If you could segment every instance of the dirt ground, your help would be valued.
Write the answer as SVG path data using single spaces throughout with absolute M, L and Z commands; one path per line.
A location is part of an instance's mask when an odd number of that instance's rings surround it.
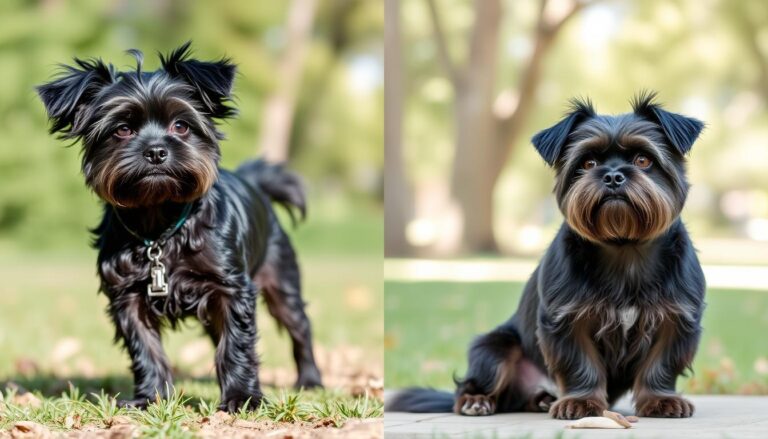
M 185 433 L 204 438 L 263 438 L 293 439 L 312 438 L 383 438 L 383 418 L 349 419 L 339 426 L 329 419 L 321 419 L 316 421 L 287 423 L 264 420 L 253 421 L 239 418 L 223 412 L 218 412 L 209 417 L 198 416 L 181 424 L 181 429 L 170 437 L 185 437 Z M 319 347 L 317 351 L 318 364 L 323 374 L 324 385 L 328 389 L 334 389 L 352 396 L 366 396 L 383 402 L 383 372 L 381 362 L 371 359 L 371 355 L 356 347 L 340 347 L 330 350 Z M 61 431 L 61 422 L 56 429 L 30 421 L 17 421 L 4 431 L 0 431 L 0 439 L 41 438 L 47 439 L 60 438 L 102 438 L 117 439 L 141 437 L 143 426 L 134 418 L 127 416 L 115 416 L 106 427 L 99 425 L 80 425 L 79 419 L 64 420 L 67 431 Z M 269 387 L 290 388 L 295 379 L 295 370 L 287 368 L 262 368 L 260 375 L 263 385 Z M 40 399 L 23 389 L 13 402 L 18 405 L 40 405 Z
M 185 429 L 201 438 L 219 438 L 223 437 L 240 439 L 253 438 L 300 439 L 321 438 L 383 438 L 383 418 L 349 420 L 340 428 L 322 423 L 279 423 L 264 421 L 248 421 L 234 418 L 222 412 L 218 412 L 211 418 L 206 417 L 191 425 L 187 425 Z M 27 421 L 17 423 L 10 429 L 0 433 L 0 438 L 24 439 L 29 438 L 51 439 L 66 438 L 89 438 L 122 439 L 141 437 L 140 427 L 134 424 L 117 422 L 109 428 L 99 428 L 95 426 L 84 426 L 79 429 L 62 432 L 52 431 L 43 425 Z

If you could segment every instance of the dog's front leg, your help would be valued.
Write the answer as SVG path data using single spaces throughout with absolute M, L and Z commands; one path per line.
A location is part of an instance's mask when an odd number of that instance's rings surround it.
M 240 296 L 222 295 L 211 301 L 212 311 L 207 330 L 217 346 L 215 360 L 218 380 L 221 393 L 221 403 L 218 409 L 230 412 L 234 412 L 247 403 L 249 408 L 254 409 L 260 405 L 262 397 L 258 374 L 258 359 L 255 351 L 256 337 L 255 304 L 255 290 L 249 286 Z
M 554 322 L 545 316 L 540 316 L 538 332 L 540 346 L 549 370 L 557 382 L 561 396 L 550 408 L 550 414 L 557 419 L 576 419 L 587 416 L 601 415 L 603 410 L 608 408 L 604 365 L 595 345 L 589 330 L 589 322 Z
M 640 367 L 633 387 L 636 410 L 639 416 L 654 417 L 690 417 L 694 411 L 693 404 L 675 392 L 676 380 L 691 364 L 697 348 L 700 332 L 699 323 L 695 320 L 676 320 L 669 319 L 664 321 L 654 337 L 654 342 Z
M 111 299 L 110 312 L 116 327 L 116 339 L 122 341 L 131 358 L 131 367 L 134 378 L 134 398 L 130 400 L 122 400 L 118 403 L 123 406 L 131 406 L 143 408 L 158 395 L 162 397 L 167 397 L 167 390 L 172 384 L 172 376 L 168 360 L 162 347 L 159 323 L 157 319 L 147 308 L 141 293 L 127 293 Z

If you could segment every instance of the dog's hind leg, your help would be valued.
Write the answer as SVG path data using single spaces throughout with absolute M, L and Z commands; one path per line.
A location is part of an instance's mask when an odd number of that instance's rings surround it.
M 555 397 L 539 386 L 539 381 L 546 376 L 524 355 L 519 336 L 515 328 L 509 322 L 478 338 L 472 344 L 469 351 L 469 366 L 466 376 L 460 380 L 456 380 L 457 387 L 454 413 L 470 416 L 482 416 L 500 412 L 531 411 L 546 411 Z
M 305 312 L 305 304 L 301 296 L 301 285 L 300 272 L 295 253 L 288 238 L 278 226 L 271 238 L 265 262 L 253 280 L 260 287 L 269 311 L 279 324 L 287 330 L 291 338 L 293 347 L 293 355 L 297 366 L 298 376 L 295 387 L 313 388 L 322 386 L 320 373 L 315 361 L 313 353 L 311 327 L 310 322 Z

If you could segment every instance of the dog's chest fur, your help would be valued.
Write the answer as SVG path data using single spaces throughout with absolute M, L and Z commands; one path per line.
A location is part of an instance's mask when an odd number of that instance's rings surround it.
M 147 295 L 147 286 L 150 281 L 150 268 L 151 264 L 146 255 L 146 246 L 137 244 L 116 249 L 111 248 L 107 242 L 99 257 L 99 271 L 102 281 L 102 291 L 112 300 L 121 300 L 122 296 L 139 296 L 145 304 L 158 315 L 169 319 L 173 323 L 178 319 L 193 315 L 205 318 L 210 300 L 217 295 L 239 293 L 250 284 L 244 268 L 236 269 L 219 247 L 216 240 L 209 236 L 212 232 L 196 218 L 191 218 L 180 231 L 169 239 L 162 248 L 163 252 L 161 260 L 165 267 L 169 295 L 151 298 Z M 231 273 L 241 273 L 236 277 Z
M 617 306 L 603 303 L 562 307 L 559 316 L 561 323 L 572 326 L 579 331 L 583 331 L 582 338 L 593 342 L 606 368 L 620 374 L 644 358 L 649 352 L 664 324 L 692 318 L 682 304 L 658 302 L 660 303 Z
M 624 336 L 626 336 L 629 330 L 633 327 L 636 322 L 638 317 L 637 313 L 638 313 L 637 307 L 633 306 L 628 306 L 618 310 L 620 317 L 621 326 Z

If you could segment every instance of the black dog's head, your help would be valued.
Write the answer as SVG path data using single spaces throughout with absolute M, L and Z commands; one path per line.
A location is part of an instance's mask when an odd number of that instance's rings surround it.
M 217 166 L 220 156 L 218 141 L 224 136 L 215 128 L 214 120 L 231 117 L 237 113 L 229 104 L 236 67 L 225 59 L 214 62 L 204 62 L 189 58 L 189 42 L 166 56 L 160 56 L 162 67 L 154 72 L 142 72 L 142 54 L 137 51 L 129 51 L 137 60 L 136 70 L 119 71 L 97 59 L 85 60 L 75 59 L 75 66 L 64 66 L 65 72 L 54 81 L 36 88 L 51 120 L 51 133 L 60 133 L 61 137 L 83 142 L 82 169 L 87 183 L 103 200 L 115 206 L 132 208 L 158 205 L 165 202 L 189 202 L 206 193 L 217 178 Z
M 689 151 L 703 128 L 703 123 L 695 119 L 665 111 L 654 101 L 655 93 L 643 93 L 632 102 L 633 112 L 616 116 L 597 115 L 589 101 L 574 101 L 570 113 L 556 125 L 540 132 L 533 137 L 533 144 L 549 165 L 554 167 L 557 173 L 555 191 L 559 206 L 569 226 L 582 237 L 595 242 L 612 243 L 636 242 L 652 239 L 664 233 L 679 215 L 687 196 L 688 184 L 686 179 L 684 155 Z

